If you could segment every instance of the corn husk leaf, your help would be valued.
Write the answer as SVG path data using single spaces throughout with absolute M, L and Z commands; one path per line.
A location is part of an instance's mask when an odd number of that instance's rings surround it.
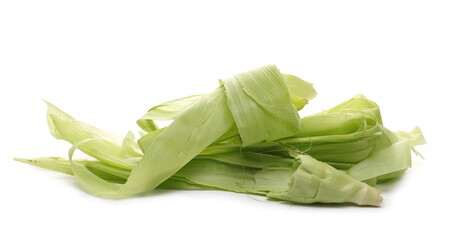
M 137 121 L 138 126 L 140 126 L 143 130 L 147 132 L 151 132 L 159 128 L 157 126 L 154 121 L 161 120 L 173 120 L 185 110 L 202 99 L 207 94 L 198 94 L 200 95 L 195 95 L 169 101 L 158 105 L 153 107 L 143 116 Z
M 77 120 L 68 114 L 62 111 L 51 103 L 46 102 L 48 107 L 47 120 L 50 131 L 55 138 L 65 140 L 73 145 L 77 145 L 80 150 L 92 157 L 113 166 L 126 169 L 133 169 L 135 165 L 134 164 L 139 154 L 137 149 L 131 146 L 129 147 L 123 148 L 123 144 L 128 145 L 128 139 L 132 137 L 131 135 L 126 136 L 125 140 L 121 135 L 116 135 L 98 128 Z
M 19 158 L 15 160 L 36 166 L 74 175 L 85 190 L 93 195 L 110 198 L 127 197 L 145 193 L 155 188 L 202 190 L 220 190 L 261 195 L 297 203 L 338 203 L 349 202 L 361 205 L 379 206 L 381 202 L 380 191 L 370 186 L 401 176 L 411 164 L 410 155 L 415 146 L 426 143 L 419 127 L 410 132 L 392 132 L 383 126 L 378 105 L 360 94 L 332 108 L 300 119 L 297 112 L 317 95 L 311 84 L 289 74 L 281 74 L 275 66 L 270 65 L 220 80 L 220 86 L 209 94 L 191 96 L 166 102 L 150 109 L 137 123 L 145 132 L 138 142 L 131 131 L 125 136 L 116 135 L 79 121 L 47 102 L 49 131 L 57 138 L 72 143 L 68 159 L 51 157 L 31 159 Z M 95 159 L 72 160 L 72 155 L 78 149 Z M 172 120 L 168 127 L 158 128 L 155 121 Z
M 242 141 L 242 145 L 245 146 L 265 141 L 271 141 L 291 136 L 297 133 L 299 129 L 299 117 L 294 106 L 291 102 L 290 96 L 287 87 L 284 82 L 283 76 L 275 66 L 270 65 L 253 71 L 242 73 L 221 81 L 225 88 L 225 92 L 227 96 L 227 102 L 236 124 Z

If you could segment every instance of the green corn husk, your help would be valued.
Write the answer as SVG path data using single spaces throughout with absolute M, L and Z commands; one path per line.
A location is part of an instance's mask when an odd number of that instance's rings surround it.
M 142 117 L 137 121 L 138 126 L 142 129 L 147 132 L 151 132 L 157 130 L 158 128 L 154 121 L 161 120 L 174 120 L 178 116 L 185 110 L 192 106 L 194 104 L 201 100 L 207 94 L 198 94 L 200 95 L 195 95 L 169 101 L 153 107 Z
M 291 177 L 288 189 L 280 192 L 272 192 L 267 196 L 302 203 L 313 203 L 317 202 L 326 203 L 339 203 L 348 202 L 362 205 L 379 206 L 382 201 L 381 192 L 365 183 L 361 182 L 334 168 L 307 155 L 298 155 L 300 162 L 298 167 Z
M 212 93 L 192 96 L 163 103 L 150 109 L 137 123 L 146 133 L 138 142 L 130 132 L 124 137 L 115 135 L 76 120 L 49 103 L 48 120 L 50 131 L 56 138 L 65 140 L 73 144 L 68 159 L 51 157 L 31 159 L 16 158 L 22 162 L 73 175 L 89 193 L 102 197 L 112 198 L 133 196 L 158 188 L 201 190 L 221 190 L 260 195 L 296 203 L 338 203 L 349 202 L 361 205 L 379 206 L 381 202 L 380 191 L 370 186 L 402 175 L 410 165 L 410 154 L 414 146 L 425 143 L 422 133 L 417 127 L 411 132 L 392 132 L 383 126 L 379 107 L 373 102 L 360 95 L 321 113 L 301 118 L 296 113 L 317 95 L 311 84 L 291 75 L 281 74 L 275 66 L 271 65 L 237 75 L 220 81 L 221 85 Z M 72 155 L 76 148 L 95 159 L 89 160 L 73 160 Z M 155 123 L 160 120 L 174 120 L 168 127 L 160 128 Z

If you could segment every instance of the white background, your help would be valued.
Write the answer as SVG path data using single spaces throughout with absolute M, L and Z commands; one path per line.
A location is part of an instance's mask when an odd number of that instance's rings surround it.
M 451 59 L 451 8 L 448 1 L 278 1 L 158 1 L 78 1 L 0 1 L 0 171 L 0 239 L 7 239 L 309 239 L 449 239 L 449 217 L 451 213 L 449 138 L 450 132 L 449 88 Z M 417 125 L 421 127 L 429 144 L 417 148 L 427 159 L 414 158 L 413 166 L 401 180 L 392 186 L 383 187 L 385 203 L 380 208 L 328 205 L 301 206 L 258 199 L 245 195 L 224 192 L 160 191 L 145 197 L 116 201 L 96 198 L 84 193 L 72 177 L 40 169 L 13 161 L 13 157 L 66 156 L 69 144 L 53 139 L 47 131 L 43 99 L 52 102 L 78 119 L 120 134 L 136 129 L 135 122 L 148 108 L 163 101 L 213 90 L 218 79 L 268 64 L 277 64 L 282 72 L 294 74 L 315 84 L 319 96 L 300 113 L 308 114 L 333 106 L 360 92 L 380 105 L 386 126 L 394 130 L 409 130 Z

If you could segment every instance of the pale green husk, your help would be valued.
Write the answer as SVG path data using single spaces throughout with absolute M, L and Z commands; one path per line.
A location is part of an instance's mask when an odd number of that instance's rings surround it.
M 115 135 L 77 120 L 48 102 L 48 116 L 49 130 L 56 138 L 66 140 L 73 145 L 67 158 L 49 157 L 29 159 L 20 158 L 16 160 L 36 166 L 74 175 L 86 191 L 97 196 L 111 198 L 127 197 L 145 193 L 155 188 L 221 190 L 260 195 L 297 203 L 340 203 L 347 202 L 363 205 L 379 206 L 382 201 L 381 192 L 368 184 L 374 185 L 400 176 L 411 166 L 411 152 L 414 146 L 426 143 L 418 127 L 410 132 L 392 132 L 383 126 L 379 106 L 362 95 L 357 95 L 349 100 L 332 108 L 313 115 L 299 118 L 298 112 L 317 94 L 311 84 L 290 74 L 281 74 L 273 64 L 220 80 L 220 86 L 211 93 L 192 96 L 169 101 L 151 108 L 137 123 L 146 133 L 137 141 L 131 132 L 124 136 Z M 74 160 L 72 155 L 76 148 L 94 159 Z M 160 120 L 171 120 L 170 126 L 159 128 L 155 122 Z

